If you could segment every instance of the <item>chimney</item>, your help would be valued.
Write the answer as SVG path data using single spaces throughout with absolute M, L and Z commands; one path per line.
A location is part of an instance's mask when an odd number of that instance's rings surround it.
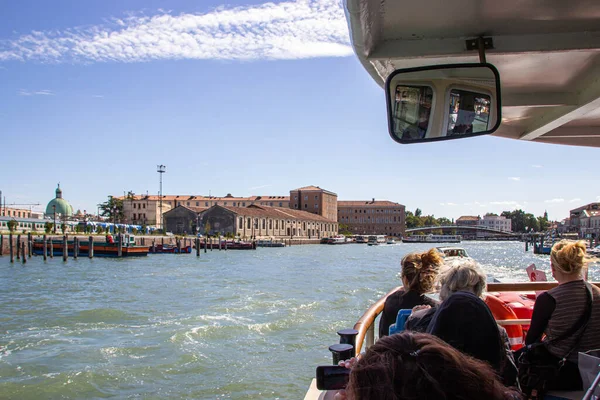
M 375 198 L 372 198 L 372 203 L 376 202 L 375 201 Z

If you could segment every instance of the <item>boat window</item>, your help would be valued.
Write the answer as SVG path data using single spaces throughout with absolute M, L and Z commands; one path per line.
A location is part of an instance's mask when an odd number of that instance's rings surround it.
M 485 94 L 456 89 L 450 90 L 450 105 L 447 134 L 449 136 L 457 134 L 475 133 L 489 130 L 489 114 L 491 101 L 491 97 Z
M 413 86 L 397 85 L 395 93 L 395 99 L 393 108 L 393 128 L 397 137 L 408 139 L 417 139 L 424 138 L 429 128 L 430 121 L 431 105 L 433 97 L 433 91 L 429 86 L 425 86 L 411 85 Z

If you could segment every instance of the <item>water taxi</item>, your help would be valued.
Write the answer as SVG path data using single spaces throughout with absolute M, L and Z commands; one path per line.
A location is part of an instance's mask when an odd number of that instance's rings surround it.
M 402 243 L 460 243 L 462 239 L 460 235 L 437 235 L 430 234 L 426 235 L 413 235 L 402 239 Z
M 382 244 L 386 242 L 385 235 L 372 235 L 368 236 L 367 242 L 369 246 L 378 245 Z
M 443 254 L 444 259 L 449 260 L 447 259 L 464 258 L 471 258 L 467 253 L 465 249 L 461 247 L 437 247 L 436 249 L 441 253 Z
M 351 242 L 345 237 L 346 236 L 341 235 L 338 235 L 329 239 L 328 244 L 346 244 Z
M 386 244 L 396 244 L 396 242 L 394 238 L 388 238 L 386 242 Z
M 575 0 L 564 4 L 551 0 L 540 0 L 531 5 L 518 0 L 505 0 L 500 8 L 497 3 L 474 0 L 462 1 L 459 10 L 454 2 L 431 0 L 412 2 L 405 0 L 345 0 L 344 5 L 349 27 L 351 43 L 360 62 L 376 83 L 384 89 L 389 136 L 401 145 L 463 139 L 483 135 L 490 135 L 535 142 L 600 147 L 600 3 Z M 509 299 L 524 300 L 536 291 L 552 289 L 557 282 L 524 282 L 520 283 L 488 283 L 488 304 L 505 305 Z M 359 318 L 353 328 L 358 332 L 353 351 L 356 355 L 375 342 L 375 320 L 382 311 L 387 296 L 400 288 L 395 288 L 376 302 Z M 518 335 L 530 322 L 530 317 L 521 318 L 513 307 L 498 307 L 507 313 L 497 315 L 490 306 L 498 323 L 506 328 L 515 343 L 523 340 Z M 581 399 L 585 393 L 551 393 L 553 399 Z M 315 390 L 314 382 L 304 400 L 322 398 L 323 394 Z M 522 310 L 531 311 L 529 305 Z

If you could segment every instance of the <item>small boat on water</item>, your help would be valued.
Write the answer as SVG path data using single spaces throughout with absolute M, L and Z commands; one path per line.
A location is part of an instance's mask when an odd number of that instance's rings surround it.
M 118 241 L 114 241 L 111 236 L 107 236 L 107 240 L 101 241 L 93 241 L 93 255 L 100 257 L 118 257 L 119 246 Z M 122 245 L 121 253 L 121 257 L 141 256 L 146 256 L 149 252 L 149 246 L 136 245 L 134 235 L 125 235 Z M 47 250 L 49 254 L 52 246 L 52 254 L 59 256 L 63 254 L 63 239 L 52 239 L 47 241 Z M 34 239 L 32 251 L 34 255 L 43 255 L 44 249 L 44 241 L 41 239 Z M 79 240 L 78 253 L 81 256 L 88 256 L 90 245 L 88 240 Z M 67 240 L 67 251 L 69 256 L 74 256 L 75 240 Z
M 437 250 L 442 253 L 445 260 L 457 258 L 462 259 L 467 258 L 471 258 L 467 253 L 465 249 L 461 247 L 436 247 Z
M 437 235 L 430 234 L 426 235 L 413 235 L 402 239 L 402 243 L 460 243 L 463 238 L 459 235 Z
M 386 244 L 396 244 L 396 243 L 395 239 L 391 238 L 389 238 L 386 242 Z
M 369 246 L 379 245 L 385 243 L 386 243 L 385 235 L 369 235 L 368 238 L 367 242 Z
M 329 239 L 328 244 L 345 244 L 350 243 L 345 236 L 341 235 L 338 235 Z
M 181 249 L 174 245 L 166 244 L 158 244 L 152 253 L 159 254 L 187 254 L 192 253 L 193 249 L 191 245 L 186 246 L 181 248 Z
M 256 246 L 259 247 L 285 247 L 285 243 L 284 242 L 274 241 L 272 239 L 268 240 L 266 240 L 262 239 L 264 240 L 259 240 L 256 242 Z
M 356 237 L 355 243 L 367 243 L 367 239 L 363 236 L 360 235 Z
M 213 249 L 242 250 L 255 250 L 257 246 L 256 242 L 241 241 L 227 240 L 221 241 L 219 245 L 219 240 L 214 240 L 216 241 L 201 242 L 200 245 L 201 248 Z

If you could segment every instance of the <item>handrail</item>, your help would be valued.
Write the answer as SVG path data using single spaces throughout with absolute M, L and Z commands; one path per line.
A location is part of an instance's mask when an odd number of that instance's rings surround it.
M 526 291 L 547 290 L 551 289 L 557 286 L 559 284 L 556 282 L 516 282 L 512 283 L 487 283 L 487 292 L 499 292 L 522 291 Z M 600 282 L 588 282 L 590 283 L 600 288 Z
M 363 342 L 365 338 L 366 334 L 369 329 L 373 324 L 378 315 L 382 312 L 385 302 L 388 296 L 389 296 L 401 288 L 400 286 L 393 289 L 386 294 L 382 297 L 367 310 L 354 325 L 354 329 L 358 331 L 356 338 L 356 350 L 355 354 L 359 354 L 361 351 Z
M 383 311 L 385 302 L 388 296 L 402 288 L 400 285 L 387 293 L 373 304 L 360 318 L 353 327 L 358 331 L 356 338 L 356 345 L 355 354 L 360 354 L 364 340 L 378 315 Z M 516 282 L 512 283 L 487 283 L 487 292 L 533 291 L 540 290 L 548 290 L 558 285 L 558 282 Z M 501 325 L 512 325 L 517 324 L 528 325 L 531 320 L 501 320 Z M 599 288 L 600 288 L 600 282 L 589 282 Z

